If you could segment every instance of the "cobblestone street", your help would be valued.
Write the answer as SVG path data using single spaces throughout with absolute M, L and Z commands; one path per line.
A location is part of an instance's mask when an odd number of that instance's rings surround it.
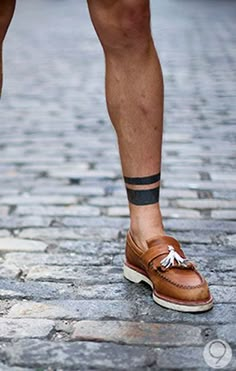
M 172 235 L 180 241 L 188 257 L 195 261 L 209 283 L 216 304 L 211 311 L 199 314 L 183 313 L 163 308 L 153 302 L 149 286 L 143 283 L 136 285 L 123 278 L 122 270 L 126 234 L 129 224 L 127 201 L 121 171 L 115 133 L 107 114 L 104 95 L 104 63 L 102 50 L 90 21 L 85 0 L 20 0 L 4 47 L 4 83 L 0 111 L 0 337 L 0 371 L 55 370 L 209 370 L 203 356 L 204 345 L 213 339 L 222 339 L 228 342 L 233 352 L 232 360 L 225 369 L 235 370 L 236 328 L 235 252 L 236 244 L 236 109 L 235 101 L 236 93 L 235 34 L 236 2 L 228 0 L 178 0 L 152 1 L 152 24 L 153 34 L 163 68 L 165 83 L 165 116 L 162 171 L 161 203 L 166 233 Z

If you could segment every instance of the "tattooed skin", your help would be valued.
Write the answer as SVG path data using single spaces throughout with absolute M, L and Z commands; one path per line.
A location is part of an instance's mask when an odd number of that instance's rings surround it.
M 159 191 L 160 173 L 158 173 L 153 175 L 144 177 L 132 177 L 132 178 L 124 176 L 124 180 L 126 184 L 127 197 L 130 203 L 137 205 L 146 205 L 155 203 L 159 202 Z

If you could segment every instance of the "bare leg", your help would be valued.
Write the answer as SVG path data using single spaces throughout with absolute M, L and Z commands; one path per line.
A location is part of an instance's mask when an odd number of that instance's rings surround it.
M 141 185 L 132 181 L 137 177 L 142 179 L 160 173 L 161 169 L 161 157 L 163 122 L 163 82 L 162 73 L 158 57 L 154 46 L 150 28 L 150 15 L 149 0 L 88 0 L 91 18 L 104 50 L 106 65 L 106 97 L 109 114 L 117 134 L 123 174 L 127 179 L 132 177 L 131 184 L 126 183 L 127 189 L 146 190 L 157 188 L 160 184 L 158 176 L 154 176 L 151 183 L 144 181 Z M 164 231 L 159 204 L 157 197 L 150 203 L 148 194 L 145 202 L 139 205 L 129 201 L 130 215 L 130 230 L 136 242 L 145 248 L 147 239 L 155 235 L 163 235 Z M 130 199 L 133 196 L 130 191 Z
M 11 21 L 14 12 L 15 6 L 15 0 L 1 0 L 0 9 L 0 95 L 1 97 L 2 81 L 2 48 L 4 39 Z

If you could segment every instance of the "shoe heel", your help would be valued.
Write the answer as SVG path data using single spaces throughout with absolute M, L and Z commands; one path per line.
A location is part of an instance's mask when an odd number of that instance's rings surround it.
M 137 283 L 141 283 L 139 282 L 143 281 L 143 275 L 137 272 L 133 269 L 129 268 L 125 263 L 123 269 L 123 274 L 125 278 L 132 282 Z

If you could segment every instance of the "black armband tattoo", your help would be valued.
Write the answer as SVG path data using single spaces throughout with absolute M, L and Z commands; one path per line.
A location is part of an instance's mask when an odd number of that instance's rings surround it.
M 147 189 L 130 189 L 127 185 L 150 185 L 156 183 L 160 181 L 160 173 L 154 175 L 143 177 L 132 177 L 132 178 L 123 176 L 126 184 L 127 195 L 127 196 L 130 203 L 137 205 L 145 205 L 157 203 L 159 202 L 159 195 L 160 187 L 158 186 L 153 187 L 155 188 Z

